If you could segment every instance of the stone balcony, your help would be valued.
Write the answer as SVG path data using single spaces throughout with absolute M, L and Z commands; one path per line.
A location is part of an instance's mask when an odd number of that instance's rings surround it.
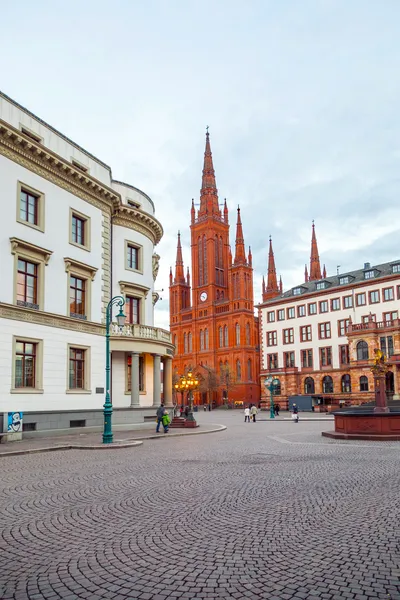
M 125 324 L 121 329 L 116 323 L 112 323 L 110 331 L 111 346 L 111 350 L 133 351 L 132 345 L 135 344 L 135 351 L 152 353 L 165 354 L 173 357 L 174 351 L 174 346 L 172 340 L 172 336 L 171 332 L 163 329 L 146 325 L 134 324 Z
M 350 323 L 347 333 L 349 334 L 369 331 L 374 332 L 393 329 L 400 328 L 400 319 L 393 319 L 389 320 L 381 321 L 377 322 L 372 320 L 364 323 Z

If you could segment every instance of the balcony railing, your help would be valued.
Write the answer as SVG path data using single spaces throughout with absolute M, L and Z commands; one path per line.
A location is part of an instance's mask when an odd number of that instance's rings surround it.
M 112 336 L 126 337 L 147 340 L 153 340 L 172 343 L 172 333 L 163 329 L 145 325 L 135 324 L 125 324 L 121 330 L 116 323 L 112 323 L 110 332 Z
M 390 320 L 381 321 L 379 322 L 371 321 L 364 323 L 351 324 L 348 329 L 348 333 L 358 332 L 359 331 L 378 330 L 382 330 L 400 326 L 400 319 L 392 319 Z

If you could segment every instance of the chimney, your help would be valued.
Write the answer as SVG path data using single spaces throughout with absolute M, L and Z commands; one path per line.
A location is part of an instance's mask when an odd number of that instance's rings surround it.
M 368 261 L 367 263 L 364 263 L 364 270 L 369 269 L 370 269 L 371 265 Z

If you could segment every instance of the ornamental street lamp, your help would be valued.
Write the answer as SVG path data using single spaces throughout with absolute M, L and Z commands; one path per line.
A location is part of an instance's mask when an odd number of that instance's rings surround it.
M 193 410 L 193 392 L 199 388 L 200 382 L 197 376 L 193 375 L 192 371 L 189 371 L 186 376 L 184 375 L 180 376 L 179 380 L 174 386 L 177 391 L 182 391 L 182 400 L 184 397 L 184 392 L 187 391 L 188 393 L 189 411 L 187 421 L 194 421 Z
M 120 329 L 124 326 L 126 317 L 122 309 L 125 303 L 125 299 L 121 296 L 116 296 L 110 300 L 107 306 L 106 313 L 106 390 L 105 403 L 103 407 L 104 424 L 103 431 L 103 444 L 113 443 L 112 422 L 112 415 L 113 409 L 110 397 L 110 327 L 112 319 L 112 306 L 116 305 L 120 307 L 119 313 L 116 317 L 117 322 Z
M 267 377 L 264 383 L 265 387 L 269 390 L 270 394 L 270 418 L 273 419 L 275 418 L 274 405 L 274 401 L 273 397 L 274 391 L 279 384 L 279 379 L 270 376 L 268 377 Z

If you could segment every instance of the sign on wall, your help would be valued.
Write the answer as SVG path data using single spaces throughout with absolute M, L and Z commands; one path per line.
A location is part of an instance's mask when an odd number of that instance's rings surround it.
M 9 412 L 8 415 L 8 426 L 7 431 L 11 433 L 23 432 L 22 431 L 23 417 L 23 413 L 21 412 Z

